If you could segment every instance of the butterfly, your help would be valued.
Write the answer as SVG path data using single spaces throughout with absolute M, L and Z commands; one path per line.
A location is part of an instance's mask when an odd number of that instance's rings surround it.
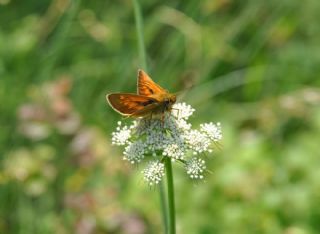
M 109 104 L 113 109 L 119 113 L 124 116 L 133 117 L 145 117 L 160 114 L 163 116 L 165 112 L 171 111 L 173 105 L 176 101 L 176 95 L 170 93 L 152 80 L 147 73 L 140 69 L 138 70 L 137 87 L 137 94 L 127 93 L 112 93 L 105 96 Z

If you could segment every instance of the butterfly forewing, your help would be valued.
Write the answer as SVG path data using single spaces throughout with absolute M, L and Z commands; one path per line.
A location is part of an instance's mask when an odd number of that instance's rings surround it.
M 138 73 L 137 88 L 137 92 L 139 95 L 148 96 L 153 96 L 157 95 L 166 94 L 168 93 L 168 91 L 164 89 L 154 82 L 143 70 L 139 70 Z
M 116 110 L 118 112 L 124 115 L 131 116 L 139 115 L 143 115 L 143 110 L 147 109 L 145 108 L 149 106 L 150 106 L 148 109 L 154 104 L 158 101 L 150 97 L 143 96 L 134 94 L 118 93 L 113 93 L 106 96 L 107 100 L 112 108 Z

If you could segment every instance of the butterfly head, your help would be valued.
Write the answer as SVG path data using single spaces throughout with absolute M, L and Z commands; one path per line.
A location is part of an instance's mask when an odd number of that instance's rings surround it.
M 172 106 L 176 101 L 176 95 L 172 94 L 170 94 L 168 93 L 164 99 L 163 102 L 165 106 L 166 111 L 167 110 L 171 110 Z

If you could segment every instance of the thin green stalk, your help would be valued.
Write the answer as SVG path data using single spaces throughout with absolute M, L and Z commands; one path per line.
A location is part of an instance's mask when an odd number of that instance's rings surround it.
M 138 2 L 138 0 L 133 0 L 134 11 L 136 27 L 137 34 L 138 40 L 138 47 L 139 53 L 140 65 L 142 69 L 147 70 L 146 54 L 143 31 L 143 27 L 142 16 L 140 6 Z
M 168 195 L 169 221 L 168 233 L 170 234 L 174 234 L 176 233 L 175 226 L 175 211 L 174 192 L 173 177 L 171 159 L 168 157 L 166 157 L 164 162 L 165 162 L 166 173 L 167 181 L 167 191 Z
M 160 202 L 162 213 L 162 219 L 164 227 L 165 234 L 168 234 L 168 228 L 169 230 L 168 221 L 168 212 L 166 198 L 164 186 L 162 180 L 159 184 L 159 188 Z
M 144 40 L 143 29 L 143 24 L 141 11 L 140 6 L 138 0 L 133 0 L 134 12 L 136 28 L 137 35 L 138 41 L 138 45 L 139 63 L 142 69 L 147 70 L 146 52 Z M 160 203 L 162 212 L 162 216 L 165 233 L 166 234 L 168 234 L 169 228 L 168 222 L 169 218 L 168 215 L 168 211 L 165 193 L 165 190 L 163 186 L 163 185 L 162 181 L 159 186 Z

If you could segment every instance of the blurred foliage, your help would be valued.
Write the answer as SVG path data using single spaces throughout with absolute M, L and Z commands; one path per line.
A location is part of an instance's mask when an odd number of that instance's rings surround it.
M 320 156 L 319 152 L 320 126 L 320 47 L 319 0 L 282 0 L 259 1 L 205 0 L 171 1 L 141 0 L 144 21 L 149 73 L 160 84 L 172 91 L 183 91 L 180 97 L 197 109 L 194 124 L 209 120 L 222 122 L 224 137 L 223 149 L 215 154 L 208 166 L 212 172 L 204 183 L 196 184 L 186 178 L 177 167 L 175 173 L 178 233 L 242 233 L 303 234 L 320 232 Z M 110 146 L 110 134 L 121 117 L 105 104 L 105 93 L 119 91 L 134 91 L 138 66 L 137 41 L 131 0 L 106 1 L 55 0 L 27 1 L 0 0 L 0 125 L 0 233 L 80 233 L 163 233 L 157 190 L 144 185 L 138 172 L 121 160 L 120 151 Z

